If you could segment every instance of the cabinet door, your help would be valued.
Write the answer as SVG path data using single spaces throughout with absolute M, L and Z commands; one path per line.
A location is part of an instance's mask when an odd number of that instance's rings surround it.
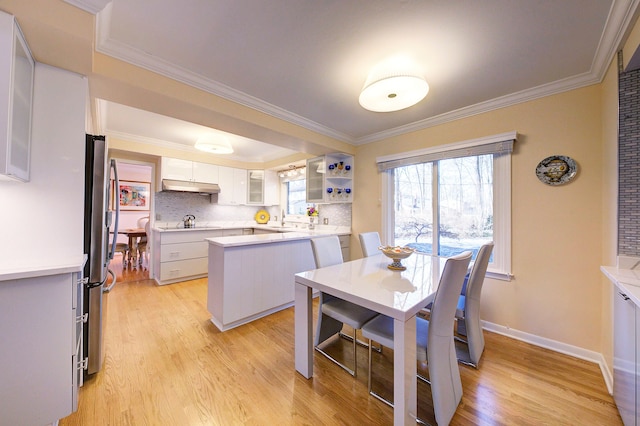
M 233 196 L 234 188 L 234 175 L 233 168 L 223 166 L 219 166 L 219 180 L 220 192 L 218 195 L 218 204 L 223 205 L 230 205 L 233 203 L 234 195 Z
M 179 159 L 162 157 L 161 164 L 161 175 L 163 179 L 167 179 L 189 181 L 193 180 L 193 162 L 191 161 Z
M 0 54 L 5 62 L 4 66 L 0 68 L 0 84 L 7 92 L 3 93 L 1 111 L 0 130 L 5 136 L 0 143 L 0 174 L 23 181 L 30 181 L 30 159 L 32 107 L 35 64 L 18 24 L 13 16 L 2 13 L 0 21 L 0 35 L 2 39 L 0 46 Z
M 318 158 L 311 159 L 307 161 L 306 170 L 306 194 L 308 203 L 323 202 L 324 200 L 324 184 L 325 164 L 324 157 L 316 157 Z
M 61 274 L 24 279 L 3 281 L 0 287 L 0 340 L 2 347 L 0 351 L 0 408 L 0 424 L 9 425 L 45 424 L 70 415 L 74 406 L 73 378 L 75 373 L 73 362 L 75 351 L 75 318 L 73 310 L 73 285 L 72 274 Z
M 280 181 L 276 171 L 265 170 L 264 195 L 264 206 L 274 206 L 279 205 L 280 195 Z
M 239 205 L 243 205 L 247 204 L 247 170 L 241 169 L 234 169 L 234 197 L 233 204 Z
M 248 193 L 247 204 L 253 204 L 264 205 L 264 185 L 265 177 L 264 170 L 248 170 Z
M 205 163 L 193 162 L 193 178 L 195 182 L 200 182 L 207 183 L 218 184 L 219 176 L 219 166 L 211 164 Z
M 636 331 L 636 308 L 634 304 L 618 287 L 614 285 L 614 357 L 613 361 L 614 379 L 614 398 L 623 421 L 626 426 L 636 424 Z

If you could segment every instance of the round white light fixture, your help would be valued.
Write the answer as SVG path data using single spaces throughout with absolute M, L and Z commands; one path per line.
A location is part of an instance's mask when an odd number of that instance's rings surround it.
M 426 96 L 429 90 L 429 86 L 425 79 L 414 66 L 403 61 L 387 61 L 376 66 L 370 73 L 359 97 L 359 102 L 362 107 L 373 112 L 391 112 L 401 110 L 417 104 Z
M 226 138 L 222 136 L 207 136 L 198 138 L 195 144 L 195 148 L 202 151 L 214 154 L 230 154 L 234 152 L 232 147 Z

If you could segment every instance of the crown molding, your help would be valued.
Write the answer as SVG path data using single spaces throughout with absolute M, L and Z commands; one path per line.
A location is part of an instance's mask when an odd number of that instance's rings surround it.
M 212 155 L 217 158 L 221 158 L 248 163 L 266 163 L 288 157 L 291 155 L 287 153 L 284 157 L 278 154 L 263 156 L 262 155 L 249 158 L 245 156 L 241 157 L 235 154 L 231 154 L 217 155 L 204 153 L 189 145 L 136 135 L 124 132 L 114 131 L 108 130 L 104 132 L 107 137 L 114 138 L 124 141 L 129 141 L 138 143 L 155 148 L 162 148 L 201 155 Z
M 320 134 L 348 143 L 353 143 L 353 138 L 345 134 L 293 113 L 223 84 L 206 78 L 198 74 L 157 57 L 151 55 L 110 38 L 109 33 L 111 11 L 111 4 L 96 16 L 96 51 L 153 72 L 173 79 L 180 82 L 253 109 L 302 127 Z
M 94 15 L 98 13 L 104 9 L 112 0 L 64 0 L 65 2 L 81 9 Z
M 109 26 L 111 14 L 111 3 L 106 0 L 64 0 L 88 11 L 92 9 L 98 10 L 96 17 L 96 51 L 202 90 L 312 131 L 352 145 L 361 145 L 420 130 L 540 98 L 576 89 L 601 82 L 613 57 L 619 49 L 628 33 L 630 24 L 634 21 L 640 0 L 614 0 L 592 64 L 591 71 L 543 85 L 465 107 L 402 126 L 358 138 L 353 138 L 346 134 L 332 129 L 220 83 L 206 78 L 198 74 L 109 38 Z
M 594 84 L 599 82 L 599 78 L 589 73 L 561 80 L 483 102 L 465 107 L 459 109 L 405 125 L 366 136 L 358 139 L 353 142 L 354 145 L 361 145 L 374 142 L 385 139 L 402 135 L 406 133 L 417 131 L 499 109 L 515 105 L 532 100 L 548 96 Z

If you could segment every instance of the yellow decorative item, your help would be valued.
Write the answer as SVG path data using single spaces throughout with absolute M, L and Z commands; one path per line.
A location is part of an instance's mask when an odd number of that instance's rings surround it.
M 258 224 L 267 224 L 270 218 L 270 217 L 269 213 L 265 210 L 259 210 L 256 214 L 254 218 Z

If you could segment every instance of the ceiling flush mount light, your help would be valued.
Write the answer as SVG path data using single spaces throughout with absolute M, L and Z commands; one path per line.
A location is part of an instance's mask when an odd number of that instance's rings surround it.
M 214 154 L 229 154 L 233 153 L 233 149 L 228 141 L 224 137 L 220 136 L 208 136 L 198 138 L 195 144 L 195 148 L 202 151 Z
M 376 66 L 370 73 L 359 97 L 359 102 L 362 107 L 373 112 L 391 112 L 401 110 L 417 104 L 428 94 L 429 87 L 425 79 L 416 67 L 404 61 L 395 60 L 382 63 Z

